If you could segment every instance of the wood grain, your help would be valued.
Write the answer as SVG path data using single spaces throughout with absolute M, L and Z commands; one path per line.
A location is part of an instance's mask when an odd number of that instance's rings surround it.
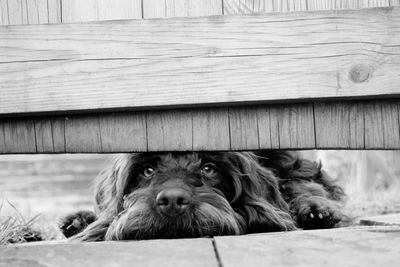
M 259 135 L 259 144 L 261 149 L 279 149 L 280 145 L 279 144 L 279 137 L 278 114 L 278 109 L 274 106 L 261 106 L 257 108 L 258 129 Z
M 282 106 L 278 108 L 277 116 L 278 120 L 279 144 L 279 149 L 311 148 L 315 147 L 314 119 L 313 107 L 311 103 L 307 104 L 296 104 L 288 106 Z
M 146 117 L 147 125 L 148 151 L 160 151 L 177 150 L 179 151 L 192 150 L 192 133 L 193 129 L 192 122 L 192 115 L 190 110 L 181 110 L 179 111 L 171 111 L 149 112 Z
M 147 151 L 147 145 L 146 116 L 144 112 L 140 112 L 135 114 L 127 113 L 120 114 L 116 113 L 99 115 L 102 147 L 102 152 L 119 152 L 142 151 Z
M 231 142 L 231 150 L 250 150 L 259 149 L 259 138 L 258 127 L 257 112 L 257 108 L 251 107 L 242 107 L 238 108 L 229 108 L 229 125 Z
M 331 103 L 316 103 L 314 108 L 315 114 L 315 122 L 316 126 L 315 128 L 316 134 L 317 146 L 320 147 L 326 146 L 326 148 L 348 148 L 352 146 L 350 144 L 351 138 L 350 139 L 352 129 L 358 132 L 357 130 L 363 130 L 356 127 L 352 124 L 354 120 L 350 120 L 350 109 L 351 105 L 347 103 Z
M 61 4 L 60 0 L 0 0 L 0 25 L 10 25 L 33 24 L 61 23 Z
M 193 111 L 193 150 L 228 150 L 231 148 L 231 144 L 229 119 L 229 113 L 228 108 L 214 108 L 210 109 L 202 109 Z
M 86 1 L 78 0 L 62 0 L 62 23 L 81 22 L 105 20 L 134 19 L 142 18 L 142 0 L 84 0 Z
M 400 4 L 398 0 L 223 0 L 224 8 L 224 14 L 244 14 L 264 12 L 281 12 L 304 11 L 336 10 L 337 9 L 355 9 L 377 7 L 399 6 Z
M 144 0 L 143 3 L 143 18 L 154 18 L 177 17 L 184 17 L 203 16 L 218 15 L 222 15 L 222 0 Z
M 147 266 L 151 267 L 168 266 L 180 267 L 187 266 L 204 266 L 217 267 L 218 264 L 213 247 L 212 239 L 204 238 L 199 239 L 152 240 L 148 241 L 117 242 L 65 243 L 43 242 L 43 244 L 29 245 L 3 246 L 0 259 L 0 266 L 58 266 L 62 267 L 77 266 L 96 267 L 107 266 Z
M 370 149 L 381 148 L 399 148 L 400 144 L 400 131 L 399 120 L 398 105 L 390 102 L 373 102 L 368 104 L 365 110 L 365 147 Z
M 78 115 L 76 116 L 69 116 L 65 118 L 65 134 L 66 152 L 102 152 L 102 144 L 100 126 L 100 121 L 98 115 Z
M 213 151 L 275 149 L 400 149 L 400 126 L 399 122 L 400 100 L 354 100 L 349 101 L 297 103 L 289 104 L 256 105 L 237 107 L 228 107 L 214 108 L 157 110 L 130 112 L 106 113 L 59 116 L 39 116 L 33 119 L 29 117 L 4 118 L 0 119 L 0 153 L 106 153 L 160 151 Z
M 307 266 L 311 267 L 318 266 L 382 266 L 393 267 L 398 266 L 398 256 L 400 252 L 400 226 L 388 227 L 366 227 L 357 229 L 349 228 L 308 231 L 297 231 L 293 232 L 250 235 L 237 237 L 233 236 L 229 237 L 215 237 L 215 242 L 218 253 L 221 260 L 221 265 L 225 267 L 244 266 Z
M 0 114 L 10 114 L 44 112 L 93 111 L 124 108 L 175 107 L 179 106 L 228 104 L 332 98 L 399 96 L 400 80 L 396 73 L 400 72 L 400 39 L 392 37 L 399 35 L 400 13 L 397 9 L 386 8 L 369 10 L 307 13 L 296 12 L 283 14 L 238 17 L 234 16 L 199 18 L 176 18 L 165 20 L 146 20 L 60 25 L 41 25 L 0 27 L 0 78 L 1 100 Z
M 36 153 L 36 144 L 35 129 L 34 122 L 32 118 L 26 118 L 24 119 L 0 119 L 0 128 L 3 132 L 0 136 L 0 153 Z

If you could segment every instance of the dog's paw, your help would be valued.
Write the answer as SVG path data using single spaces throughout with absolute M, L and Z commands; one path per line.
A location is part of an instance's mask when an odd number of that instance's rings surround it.
M 306 200 L 299 205 L 295 213 L 297 224 L 300 228 L 307 229 L 321 229 L 332 228 L 342 221 L 345 216 L 341 213 L 339 205 L 335 202 L 321 197 L 311 197 Z
M 69 238 L 79 233 L 85 229 L 88 225 L 95 221 L 96 217 L 93 211 L 80 211 L 75 213 L 68 215 L 60 219 L 59 229 L 61 230 L 65 237 Z

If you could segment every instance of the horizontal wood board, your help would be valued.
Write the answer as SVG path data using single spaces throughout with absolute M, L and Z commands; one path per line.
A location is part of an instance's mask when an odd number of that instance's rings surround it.
M 201 266 L 218 267 L 218 262 L 215 256 L 212 239 L 203 238 L 201 239 L 159 240 L 124 242 L 68 243 L 53 242 L 35 243 L 26 245 L 8 246 L 2 247 L 0 251 L 0 267 L 17 266 L 44 267 L 42 266 L 75 266 L 98 267 L 103 266 L 107 267 L 112 266 L 172 266 L 176 267 L 185 266 Z
M 400 250 L 400 226 L 380 226 L 378 227 L 357 227 L 336 229 L 271 233 L 237 236 L 229 236 L 209 238 L 118 242 L 70 243 L 59 241 L 54 241 L 4 246 L 0 251 L 0 267 L 17 266 L 30 266 L 34 267 L 51 266 L 158 266 L 217 266 L 222 267 L 245 266 L 306 266 L 310 267 L 319 266 L 374 266 L 397 267 Z
M 281 13 L 243 16 L 230 16 L 119 21 L 78 24 L 44 25 L 31 25 L 0 27 L 0 114 L 7 115 L 46 113 L 93 112 L 107 110 L 134 110 L 163 107 L 211 106 L 250 103 L 305 101 L 312 99 L 332 99 L 391 97 L 400 95 L 400 37 L 400 13 L 398 8 L 389 7 L 376 9 Z
M 9 118 L 0 118 L 0 153 L 99 153 L 162 151 L 199 151 L 206 150 L 215 151 L 238 150 L 279 149 L 400 149 L 400 100 L 371 100 L 365 101 L 318 102 L 230 107 L 199 109 L 183 109 L 90 114 Z
M 239 238 L 235 237 L 215 237 L 215 246 L 221 260 L 221 266 L 227 267 L 256 266 L 274 266 L 278 267 L 295 266 L 305 266 L 309 267 L 320 266 L 341 266 L 345 267 L 356 266 L 370 267 L 375 266 L 397 267 L 400 251 L 400 226 L 394 226 L 392 227 L 370 227 L 350 228 L 307 231 L 300 231 L 283 233 L 253 235 L 243 236 Z

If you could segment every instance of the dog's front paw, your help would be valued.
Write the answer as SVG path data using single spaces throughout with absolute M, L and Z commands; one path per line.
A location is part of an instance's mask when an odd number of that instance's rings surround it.
M 332 228 L 336 226 L 345 217 L 340 210 L 339 205 L 335 202 L 325 198 L 313 196 L 308 198 L 300 203 L 295 207 L 294 212 L 297 224 L 300 228 L 307 229 L 321 229 Z
M 79 211 L 79 212 L 73 213 L 61 218 L 59 226 L 60 231 L 61 230 L 65 237 L 69 238 L 81 232 L 90 224 L 95 221 L 96 217 L 93 211 Z

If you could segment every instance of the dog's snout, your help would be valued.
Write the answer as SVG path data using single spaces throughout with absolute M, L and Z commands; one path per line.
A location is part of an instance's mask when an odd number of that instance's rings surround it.
M 191 201 L 190 195 L 184 190 L 175 188 L 165 189 L 158 193 L 156 199 L 156 204 L 165 215 L 176 216 L 184 212 L 188 207 Z

